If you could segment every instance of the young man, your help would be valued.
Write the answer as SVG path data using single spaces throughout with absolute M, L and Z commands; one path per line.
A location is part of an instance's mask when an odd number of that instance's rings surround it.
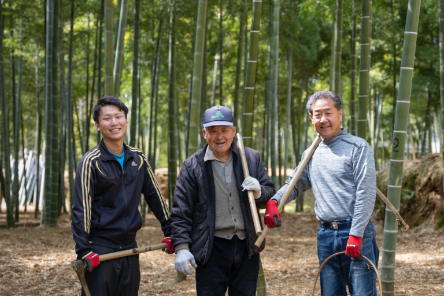
M 181 169 L 176 185 L 171 220 L 173 246 L 177 251 L 175 266 L 178 273 L 190 275 L 189 262 L 196 268 L 196 285 L 197 295 L 224 296 L 228 287 L 228 295 L 255 295 L 259 268 L 259 252 L 263 250 L 264 244 L 259 248 L 255 247 L 256 236 L 246 190 L 252 190 L 255 196 L 257 208 L 263 208 L 275 192 L 274 185 L 268 176 L 258 152 L 247 147 L 245 149 L 249 170 L 251 177 L 244 179 L 238 147 L 233 141 L 236 132 L 231 111 L 228 107 L 216 106 L 205 111 L 203 135 L 207 142 L 202 149 L 186 159 Z
M 140 150 L 124 144 L 124 137 L 128 124 L 127 118 L 128 108 L 116 97 L 109 96 L 101 98 L 95 106 L 93 112 L 96 130 L 101 132 L 103 139 L 100 144 L 89 151 L 83 156 L 77 168 L 75 180 L 72 226 L 73 237 L 76 244 L 75 250 L 79 258 L 83 259 L 88 264 L 85 276 L 91 294 L 95 296 L 100 295 L 137 295 L 140 281 L 139 256 L 135 255 L 106 261 L 100 264 L 99 255 L 130 249 L 138 246 L 135 240 L 136 232 L 142 227 L 142 220 L 138 207 L 142 192 L 150 208 L 161 224 L 162 230 L 166 238 L 162 241 L 168 244 L 167 253 L 174 253 L 170 238 L 170 216 L 168 208 L 149 164 Z
M 321 272 L 321 290 L 323 296 L 332 296 L 347 295 L 346 284 L 352 296 L 361 295 L 377 295 L 375 270 L 371 269 L 366 261 L 359 258 L 361 254 L 366 256 L 377 266 L 379 251 L 376 244 L 374 227 L 370 221 L 375 202 L 376 188 L 375 162 L 370 145 L 363 139 L 350 135 L 340 126 L 343 112 L 340 97 L 331 91 L 319 91 L 312 95 L 307 104 L 307 109 L 313 124 L 316 130 L 322 138 L 322 142 L 316 150 L 291 193 L 287 203 L 294 199 L 306 190 L 312 188 L 316 199 L 315 212 L 320 224 L 319 230 L 317 234 L 317 248 L 320 265 L 331 255 L 338 252 L 345 251 L 346 255 L 335 256 L 324 267 Z M 267 204 L 266 208 L 265 221 L 268 227 L 272 228 L 281 225 L 277 206 L 294 173 L 285 184 Z

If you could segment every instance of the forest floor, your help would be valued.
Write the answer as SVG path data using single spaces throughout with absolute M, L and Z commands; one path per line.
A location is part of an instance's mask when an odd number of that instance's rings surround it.
M 59 228 L 35 227 L 22 227 L 14 229 L 0 228 L 0 295 L 80 295 L 80 284 L 78 278 L 70 266 L 70 262 L 75 259 L 73 239 L 68 218 L 65 214 L 59 219 Z M 318 266 L 316 247 L 316 234 L 318 223 L 313 213 L 286 213 L 282 215 L 283 227 L 269 232 L 266 248 L 261 254 L 265 271 L 268 295 L 309 295 L 313 284 Z M 444 228 L 435 232 L 432 227 L 421 226 L 409 232 L 399 231 L 397 244 L 396 295 L 444 295 Z M 177 284 L 174 266 L 174 257 L 158 250 L 140 255 L 141 276 L 140 295 L 196 295 L 194 276 L 190 276 L 186 281 Z M 147 217 L 147 225 L 138 232 L 137 239 L 139 246 L 144 246 L 159 243 L 163 237 L 159 224 L 151 213 Z M 382 251 L 382 225 L 379 221 L 376 226 L 378 246 Z M 316 295 L 320 295 L 319 286 Z

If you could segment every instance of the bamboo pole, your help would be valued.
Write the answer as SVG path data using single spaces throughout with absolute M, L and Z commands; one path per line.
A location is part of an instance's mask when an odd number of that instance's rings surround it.
M 361 45 L 360 55 L 359 86 L 358 109 L 358 122 L 357 126 L 358 128 L 357 135 L 364 139 L 366 138 L 367 128 L 367 113 L 368 109 L 369 89 L 369 61 L 368 57 L 370 49 L 369 44 L 369 29 L 370 7 L 370 0 L 363 0 L 362 3 L 361 30 L 360 47 Z
M 259 46 L 259 39 L 262 1 L 255 0 L 253 2 L 252 15 L 249 44 L 248 49 L 247 68 L 244 89 L 244 96 L 242 112 L 242 128 L 243 140 L 246 147 L 251 147 L 252 143 L 253 111 L 253 105 L 256 80 L 256 74 Z
M 116 52 L 114 64 L 114 95 L 120 98 L 120 88 L 122 69 L 123 65 L 124 45 L 125 36 L 127 20 L 128 8 L 128 0 L 122 0 L 121 7 L 118 32 Z
M 239 113 L 240 109 L 240 97 L 241 87 L 240 87 L 242 67 L 242 63 L 243 45 L 245 28 L 245 1 L 243 0 L 239 3 L 242 7 L 239 13 L 239 29 L 238 46 L 237 51 L 236 74 L 235 82 L 234 103 L 234 125 L 240 127 Z
M 114 55 L 113 50 L 113 0 L 105 0 L 104 12 L 105 24 L 105 84 L 105 96 L 110 96 L 114 95 L 113 76 L 114 67 L 113 60 Z
M 352 21 L 351 44 L 351 73 L 350 78 L 351 82 L 350 103 L 350 112 L 351 128 L 350 132 L 352 135 L 356 135 L 356 117 L 355 113 L 356 103 L 355 99 L 356 91 L 356 17 L 355 6 L 356 0 L 353 0 L 352 9 Z
M 7 207 L 7 227 L 9 228 L 14 226 L 13 212 L 11 196 L 10 188 L 11 182 L 11 172 L 10 159 L 9 126 L 9 122 L 7 109 L 6 105 L 5 82 L 4 63 L 3 58 L 4 54 L 3 49 L 3 41 L 4 27 L 3 29 L 4 20 L 2 11 L 4 3 L 0 2 L 0 90 L 1 110 L 2 114 L 1 118 L 2 122 L 2 131 L 1 129 L 2 137 L 2 144 L 5 157 L 4 156 L 5 164 L 4 162 L 5 172 L 5 184 L 1 186 L 5 188 L 5 199 Z
M 392 153 L 387 195 L 388 199 L 397 210 L 400 206 L 400 198 L 402 186 L 402 176 L 406 136 L 406 132 L 410 103 L 412 81 L 419 19 L 421 1 L 415 0 L 409 0 L 404 38 L 403 50 L 399 84 L 398 98 L 396 107 L 395 124 L 393 134 Z M 383 284 L 383 295 L 386 296 L 395 294 L 394 282 L 395 278 L 395 265 L 396 245 L 398 226 L 395 214 L 387 208 L 385 215 L 384 232 L 381 276 Z
M 198 151 L 198 136 L 200 132 L 200 105 L 202 85 L 202 78 L 204 46 L 206 31 L 207 5 L 207 0 L 199 0 L 198 9 L 196 33 L 195 47 L 193 71 L 193 79 L 191 105 L 190 127 L 189 146 L 187 147 L 188 151 L 187 155 L 191 155 Z
M 67 135 L 68 157 L 68 191 L 70 204 L 70 208 L 69 215 L 71 219 L 72 213 L 73 198 L 74 184 L 74 178 L 73 174 L 74 168 L 74 151 L 72 143 L 73 131 L 73 123 L 72 90 L 72 83 L 73 43 L 74 22 L 75 4 L 74 0 L 71 0 L 71 15 L 69 47 L 68 75 L 68 79 L 67 100 Z
M 133 50 L 133 65 L 132 82 L 132 109 L 131 114 L 130 137 L 130 146 L 136 146 L 136 136 L 137 122 L 139 117 L 137 116 L 138 112 L 139 100 L 141 100 L 138 95 L 139 91 L 139 52 L 140 30 L 139 26 L 140 22 L 140 12 L 139 14 L 140 6 L 140 0 L 135 0 L 134 11 L 134 27 Z
M 342 46 L 342 38 L 343 16 L 343 0 L 337 0 L 336 17 L 335 40 L 334 64 L 333 87 L 334 92 L 339 94 L 340 90 L 341 76 L 341 68 Z
M 278 209 L 280 213 L 284 207 L 289 196 L 303 172 L 305 168 L 312 156 L 318 146 L 322 140 L 318 134 L 313 143 L 307 151 L 305 158 L 301 161 L 297 168 L 296 172 L 288 185 L 288 186 L 279 202 Z M 255 245 L 256 247 L 260 247 L 267 234 L 270 229 L 265 225 L 261 236 L 256 240 Z
M 444 0 L 439 0 L 439 40 L 440 50 L 439 48 L 440 54 L 440 91 L 441 113 L 441 142 L 440 140 L 441 145 L 440 149 L 441 149 L 443 155 L 444 156 L 444 99 Z M 443 156 L 443 162 L 444 162 L 444 158 Z M 444 180 L 444 174 L 443 177 Z M 413 149 L 413 144 L 412 147 Z

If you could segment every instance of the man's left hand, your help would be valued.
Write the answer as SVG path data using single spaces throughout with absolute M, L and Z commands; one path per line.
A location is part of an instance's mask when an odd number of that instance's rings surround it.
M 346 255 L 353 258 L 360 258 L 361 254 L 360 253 L 360 246 L 363 238 L 350 235 L 348 240 L 345 252 L 345 256 Z
M 168 237 L 164 239 L 163 239 L 161 243 L 167 243 L 167 248 L 162 250 L 169 254 L 171 254 L 175 253 L 174 247 L 171 241 L 171 239 L 172 238 Z
M 259 182 L 257 179 L 250 176 L 249 175 L 244 181 L 241 186 L 243 187 L 243 191 L 247 190 L 249 191 L 253 191 L 254 195 L 255 200 L 256 199 L 260 198 L 261 194 L 261 187 Z

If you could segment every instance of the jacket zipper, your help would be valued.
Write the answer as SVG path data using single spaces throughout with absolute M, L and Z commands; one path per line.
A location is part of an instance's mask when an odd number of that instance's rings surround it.
M 126 234 L 126 223 L 125 219 L 127 210 L 128 203 L 127 198 L 125 191 L 124 184 L 124 172 L 122 169 L 122 179 L 121 177 L 122 183 L 122 189 L 124 194 L 125 200 L 125 210 L 123 218 L 124 226 L 124 232 L 122 238 L 123 241 Z M 122 249 L 122 241 L 121 244 L 120 249 Z

